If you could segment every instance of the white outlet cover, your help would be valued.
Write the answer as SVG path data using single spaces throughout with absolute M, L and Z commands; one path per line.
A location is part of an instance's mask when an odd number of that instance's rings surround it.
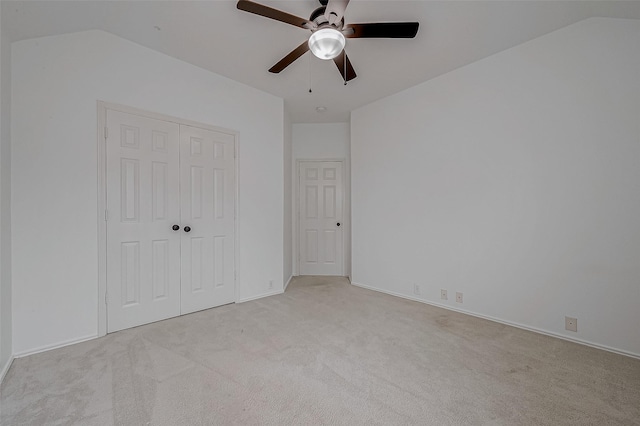
M 463 293 L 461 292 L 456 292 L 456 302 L 461 303 L 463 303 Z
M 575 318 L 569 317 L 565 317 L 565 329 L 569 331 L 577 332 L 577 319 Z
M 441 289 L 441 299 L 444 300 L 448 300 L 447 290 Z
M 420 286 L 418 284 L 414 284 L 414 294 L 419 295 L 420 295 Z

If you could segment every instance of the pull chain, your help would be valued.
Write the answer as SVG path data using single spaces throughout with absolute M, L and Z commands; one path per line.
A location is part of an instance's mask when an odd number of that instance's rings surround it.
M 344 73 L 344 84 L 346 87 L 347 83 L 347 60 L 346 51 L 345 53 L 343 49 L 343 55 Z
M 311 66 L 311 62 L 312 58 L 310 57 L 312 56 L 309 52 L 308 57 L 309 57 L 308 64 L 309 83 L 309 93 L 312 93 L 312 79 Z

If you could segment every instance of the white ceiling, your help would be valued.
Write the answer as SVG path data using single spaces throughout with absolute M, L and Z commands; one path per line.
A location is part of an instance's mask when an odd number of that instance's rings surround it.
M 351 110 L 495 53 L 578 21 L 594 16 L 640 19 L 640 1 L 445 1 L 351 0 L 345 15 L 345 23 L 397 21 L 419 21 L 420 27 L 416 39 L 348 39 L 346 49 L 358 76 L 345 87 L 333 61 L 322 61 L 307 53 L 280 74 L 270 74 L 268 69 L 307 38 L 309 31 L 237 10 L 234 1 L 22 1 L 16 2 L 2 0 L 2 31 L 11 41 L 92 29 L 103 30 L 283 98 L 294 123 L 329 122 L 347 122 Z M 306 18 L 319 4 L 317 0 L 266 1 L 260 3 Z M 327 106 L 327 112 L 316 112 L 316 106 Z

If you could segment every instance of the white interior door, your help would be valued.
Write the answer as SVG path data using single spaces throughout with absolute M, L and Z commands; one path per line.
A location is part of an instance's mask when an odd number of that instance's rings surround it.
M 113 110 L 106 109 L 106 243 L 107 331 L 112 332 L 229 303 L 235 302 L 235 200 L 236 196 L 235 153 L 235 138 L 233 134 L 213 131 Z
M 343 275 L 343 185 L 342 162 L 322 162 L 310 161 L 300 162 L 299 179 L 299 270 L 301 275 Z
M 107 330 L 111 332 L 179 315 L 180 311 L 180 233 L 172 230 L 172 226 L 180 222 L 179 186 L 179 125 L 107 109 L 107 136 L 106 140 L 107 168 L 107 288 Z
M 181 310 L 184 314 L 233 302 L 235 298 L 234 230 L 235 204 L 235 139 L 233 135 L 180 125 L 181 151 L 181 183 L 182 241 Z

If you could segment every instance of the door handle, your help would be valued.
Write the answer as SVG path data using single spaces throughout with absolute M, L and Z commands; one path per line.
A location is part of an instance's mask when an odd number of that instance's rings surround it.
M 338 227 L 342 225 L 341 224 L 339 221 L 337 224 Z
M 179 225 L 173 225 L 172 228 L 173 231 L 178 231 L 180 229 Z
M 186 226 L 183 228 L 186 233 L 187 231 L 187 233 L 191 231 L 191 228 L 188 226 Z

